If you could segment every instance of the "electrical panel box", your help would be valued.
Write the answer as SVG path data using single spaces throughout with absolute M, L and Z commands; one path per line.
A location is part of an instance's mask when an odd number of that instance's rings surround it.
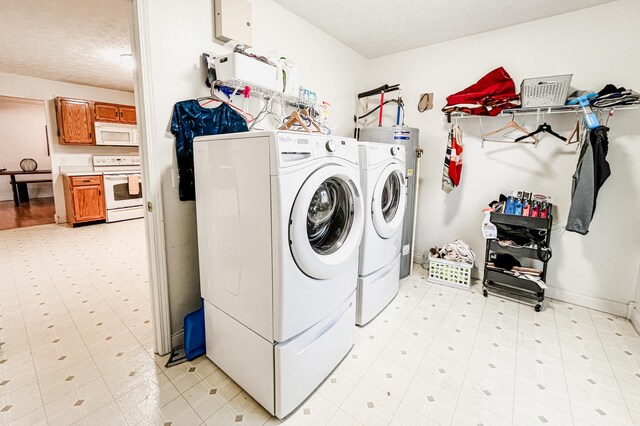
M 231 40 L 235 40 L 241 43 L 246 47 L 252 47 L 252 6 L 250 2 L 246 0 L 215 0 L 214 4 L 215 26 L 215 39 L 225 42 Z

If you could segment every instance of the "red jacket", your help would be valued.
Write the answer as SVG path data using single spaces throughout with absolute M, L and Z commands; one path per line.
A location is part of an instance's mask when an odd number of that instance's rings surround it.
M 446 112 L 457 110 L 476 115 L 498 115 L 503 109 L 518 106 L 512 102 L 517 101 L 519 97 L 515 92 L 515 85 L 509 74 L 502 66 L 485 75 L 476 83 L 461 91 L 447 97 L 447 106 L 442 110 Z M 455 107 L 461 104 L 475 104 L 480 107 L 475 108 Z

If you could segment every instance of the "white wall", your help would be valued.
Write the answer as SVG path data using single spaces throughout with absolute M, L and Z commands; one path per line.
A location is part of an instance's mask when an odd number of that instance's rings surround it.
M 32 158 L 37 162 L 39 170 L 46 170 L 51 168 L 51 159 L 48 152 L 44 101 L 0 96 L 0 156 L 0 168 L 6 168 L 10 170 L 20 170 L 20 161 L 25 158 Z M 52 185 L 48 183 L 30 184 L 28 188 L 30 198 L 53 197 Z M 13 194 L 10 184 L 10 176 L 0 176 L 0 201 L 13 200 Z M 37 176 L 18 177 L 17 180 L 35 180 Z M 48 176 L 40 175 L 43 179 Z
M 56 212 L 56 221 L 60 223 L 66 222 L 66 217 L 62 179 L 59 173 L 59 166 L 81 166 L 90 167 L 92 155 L 129 154 L 137 153 L 137 149 L 93 146 L 88 147 L 61 145 L 57 143 L 57 127 L 55 111 L 54 98 L 59 96 L 132 105 L 134 101 L 133 93 L 80 85 L 0 72 L 0 96 L 8 96 L 40 100 L 45 101 L 45 112 L 51 156 L 51 168 L 53 173 L 54 191 L 54 197 Z
M 639 272 L 637 285 L 637 289 L 635 297 L 634 302 L 630 304 L 630 308 L 628 313 L 628 317 L 639 333 L 640 333 L 640 267 Z
M 571 180 L 577 161 L 576 147 L 565 147 L 561 141 L 546 136 L 539 147 L 488 143 L 481 149 L 479 122 L 473 118 L 459 120 L 464 132 L 463 176 L 461 186 L 448 195 L 440 190 L 448 126 L 440 110 L 446 103 L 445 97 L 470 85 L 494 68 L 504 66 L 518 86 L 523 78 L 573 73 L 572 87 L 599 90 L 608 82 L 640 91 L 640 27 L 636 24 L 640 18 L 640 4 L 633 0 L 623 0 L 613 3 L 375 59 L 368 63 L 368 86 L 373 87 L 383 83 L 401 83 L 407 107 L 407 124 L 420 128 L 420 142 L 425 151 L 423 158 L 417 226 L 417 253 L 458 238 L 468 242 L 475 250 L 482 266 L 484 242 L 480 232 L 481 210 L 490 201 L 510 189 L 522 189 L 552 195 L 557 207 L 554 223 L 565 226 L 570 202 Z M 609 161 L 612 168 L 612 175 L 601 190 L 594 219 L 587 236 L 561 231 L 552 234 L 553 257 L 549 265 L 549 296 L 625 315 L 627 303 L 634 299 L 640 255 L 640 231 L 636 213 L 640 207 L 640 130 L 637 126 L 640 110 L 618 112 L 611 120 Z M 568 134 L 575 122 L 574 116 L 547 117 L 553 128 Z M 434 110 L 421 114 L 417 110 L 418 95 L 424 92 L 435 92 Z M 502 126 L 507 120 L 486 118 L 482 120 L 485 132 Z M 535 129 L 535 119 L 528 118 L 525 125 Z
M 183 3 L 169 0 L 147 1 L 150 48 L 150 73 L 153 104 L 148 106 L 155 127 L 148 137 L 155 146 L 160 164 L 168 270 L 171 328 L 174 333 L 181 329 L 184 315 L 199 307 L 199 282 L 195 208 L 195 202 L 182 202 L 178 199 L 174 136 L 168 131 L 173 106 L 176 102 L 208 95 L 203 80 L 200 57 L 203 52 L 220 51 L 220 44 L 214 39 L 212 0 L 191 0 L 187 8 Z M 253 37 L 255 50 L 264 53 L 271 49 L 299 63 L 301 84 L 315 90 L 333 106 L 332 118 L 337 126 L 336 133 L 348 135 L 352 133 L 352 118 L 354 110 L 354 94 L 361 88 L 365 59 L 334 39 L 269 0 L 253 0 Z M 252 112 L 257 113 L 259 105 L 252 105 Z M 247 255 L 251 256 L 251 248 L 247 248 Z
M 640 311 L 640 266 L 638 269 L 638 276 L 636 288 L 636 294 L 634 300 L 634 301 L 636 305 L 639 309 Z

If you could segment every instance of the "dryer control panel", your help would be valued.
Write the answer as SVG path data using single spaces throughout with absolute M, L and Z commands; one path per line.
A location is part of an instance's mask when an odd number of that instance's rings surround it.
M 398 144 L 393 144 L 373 142 L 367 142 L 359 141 L 360 149 L 364 150 L 360 159 L 365 168 L 369 167 L 384 166 L 391 160 L 395 160 L 400 162 L 405 163 L 405 146 Z

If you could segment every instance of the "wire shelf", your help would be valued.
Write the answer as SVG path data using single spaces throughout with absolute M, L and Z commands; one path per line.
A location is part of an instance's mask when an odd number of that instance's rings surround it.
M 530 107 L 505 109 L 495 117 L 531 115 L 562 114 L 582 114 L 582 108 L 578 105 L 565 105 L 561 106 L 539 107 Z M 600 108 L 591 106 L 591 109 L 595 112 L 602 112 L 622 110 L 632 110 L 640 108 L 640 103 L 629 105 L 622 105 Z M 468 118 L 489 117 L 487 116 L 475 115 L 459 112 L 452 112 L 450 117 L 455 119 L 464 118 Z
M 277 100 L 285 104 L 298 107 L 309 108 L 313 107 L 314 104 L 302 98 L 281 92 L 246 81 L 237 79 L 231 79 L 233 80 L 219 81 L 214 82 L 216 86 L 225 86 L 234 89 L 240 94 L 248 85 L 251 88 L 250 95 L 259 96 L 266 99 L 272 99 Z

